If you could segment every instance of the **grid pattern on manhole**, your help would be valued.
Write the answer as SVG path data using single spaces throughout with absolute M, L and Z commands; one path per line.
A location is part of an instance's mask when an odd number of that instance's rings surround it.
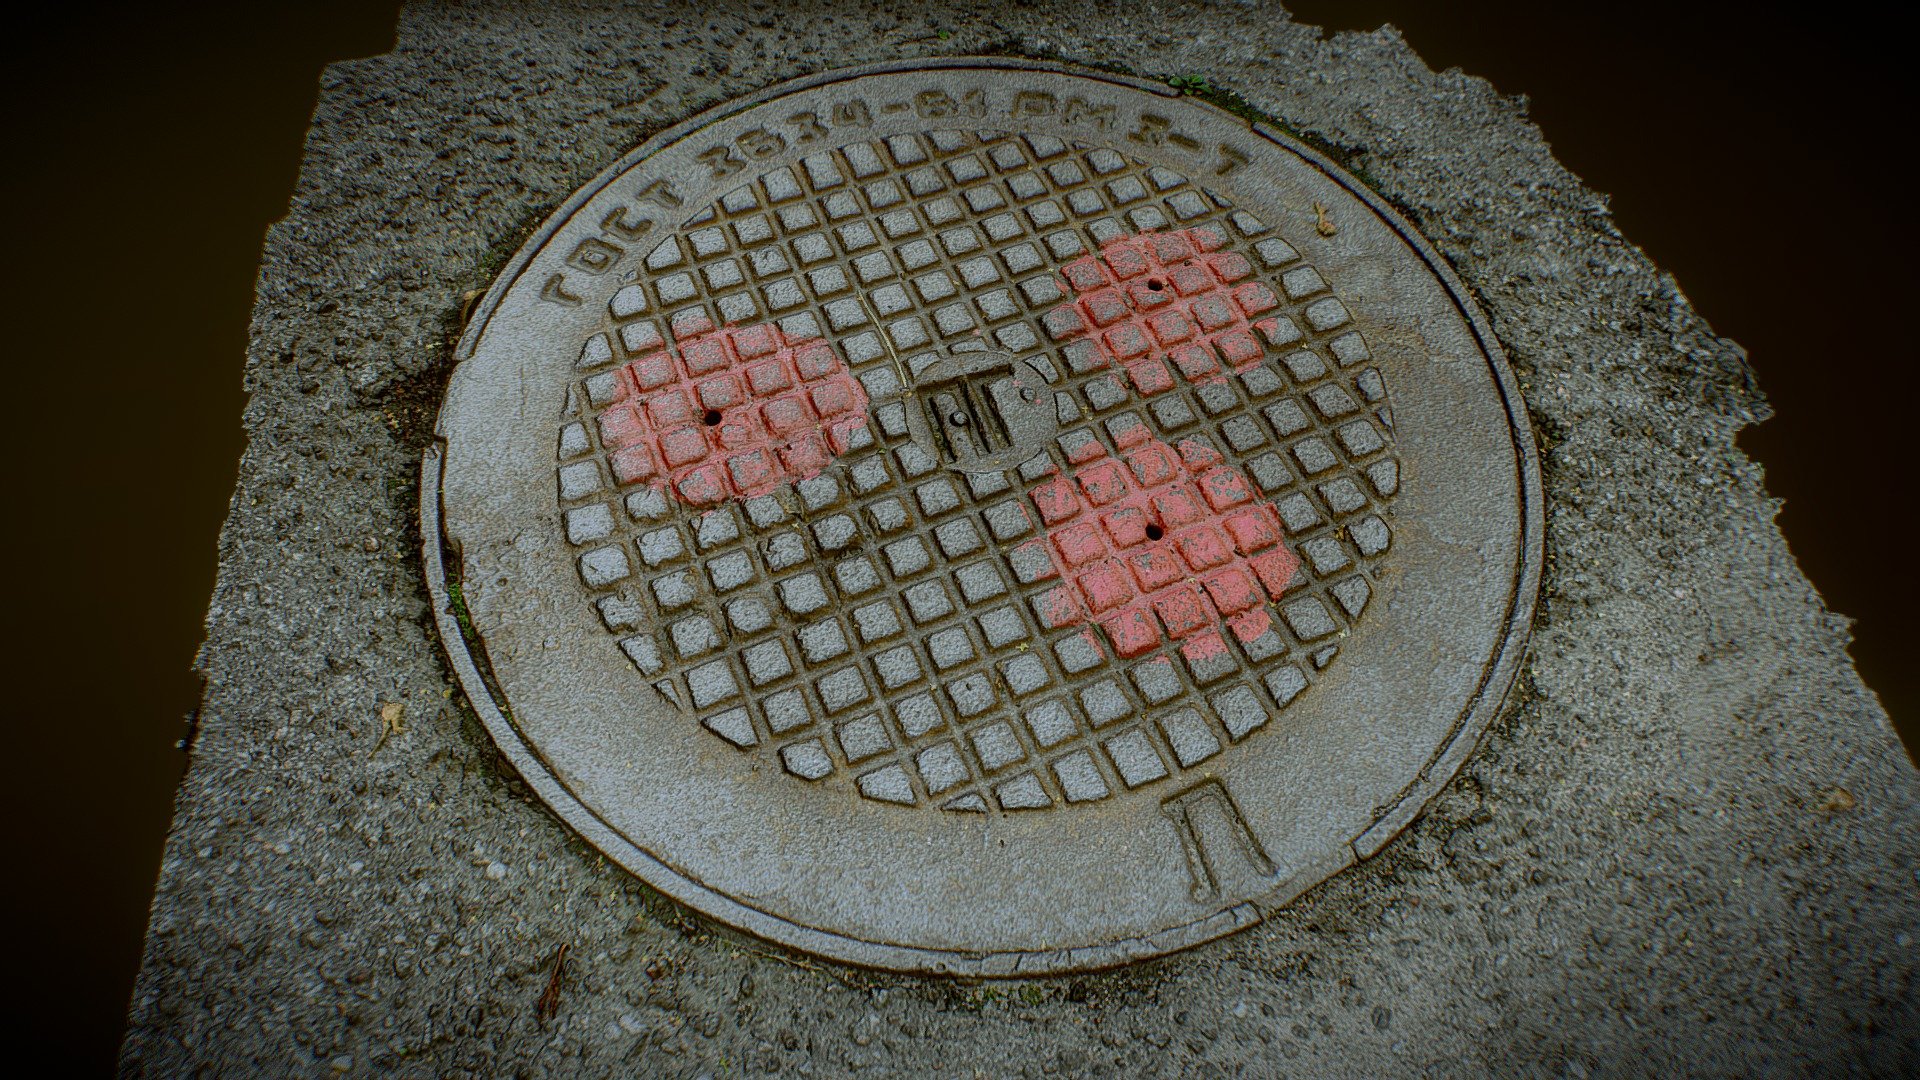
M 1195 767 L 1261 727 L 1305 691 L 1365 609 L 1391 533 L 1379 512 L 1399 486 L 1384 379 L 1327 283 L 1264 223 L 1186 178 L 1114 152 L 1046 137 L 939 131 L 847 145 L 753 179 L 700 212 L 646 258 L 646 274 L 613 297 L 605 329 L 586 341 L 559 445 L 558 490 L 566 532 L 600 616 L 647 681 L 736 748 L 775 752 L 787 773 L 811 781 L 847 769 L 866 798 L 960 810 L 1028 809 L 1095 800 Z M 1223 462 L 1251 481 L 1300 560 L 1262 633 L 1215 635 L 1224 648 L 1195 649 L 1169 632 L 1127 645 L 1092 624 L 1050 618 L 1048 592 L 1059 584 L 1039 492 L 1104 454 L 1125 461 L 1144 427 L 1153 438 Z M 659 486 L 621 481 L 610 466 L 603 413 L 643 394 L 632 369 L 675 342 L 766 324 L 788 343 L 824 337 L 865 387 L 872 422 L 836 441 L 839 458 L 813 478 L 709 508 L 684 505 Z M 979 340 L 1035 361 L 1055 384 L 1062 433 L 1046 453 L 1006 472 L 962 474 L 944 469 L 907 435 L 912 379 L 958 341 Z M 1243 260 L 1244 276 L 1267 287 L 1257 333 L 1192 341 L 1184 353 L 1148 336 L 1141 349 L 1096 329 L 1103 317 L 1072 269 L 1129 237 L 1178 234 Z

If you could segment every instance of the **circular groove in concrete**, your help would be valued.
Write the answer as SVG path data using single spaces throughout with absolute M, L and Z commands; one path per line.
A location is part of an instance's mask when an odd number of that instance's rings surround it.
M 1453 772 L 1504 695 L 1531 612 L 1540 556 L 1536 465 L 1510 376 L 1470 301 L 1411 229 L 1336 167 L 1288 138 L 1152 86 L 1040 64 L 991 60 L 827 74 L 718 109 L 651 141 L 588 185 L 535 236 L 490 291 L 467 331 L 429 468 L 428 529 L 459 553 L 464 603 L 503 702 L 455 657 L 496 738 L 557 810 L 617 861 L 677 898 L 747 930 L 836 959 L 909 969 L 1009 975 L 1099 967 L 1183 947 L 1238 928 L 1385 842 Z

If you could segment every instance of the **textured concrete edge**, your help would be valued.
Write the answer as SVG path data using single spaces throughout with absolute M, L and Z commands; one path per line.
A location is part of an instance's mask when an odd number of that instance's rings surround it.
M 562 823 L 579 833 L 590 845 L 664 895 L 730 927 L 774 943 L 847 964 L 903 972 L 971 977 L 1020 977 L 1094 971 L 1185 949 L 1240 930 L 1261 920 L 1260 908 L 1249 902 L 1158 934 L 1099 946 L 999 953 L 971 953 L 868 942 L 801 925 L 742 903 L 686 877 L 629 841 L 585 805 L 555 776 L 496 702 L 462 633 L 448 587 L 440 512 L 442 452 L 436 444 L 423 453 L 420 476 L 421 554 L 433 609 L 433 622 L 461 689 L 499 750 Z
M 850 964 L 899 971 L 981 977 L 1014 977 L 1093 971 L 1195 946 L 1249 926 L 1354 863 L 1370 858 L 1413 822 L 1456 773 L 1506 705 L 1528 646 L 1544 564 L 1544 518 L 1541 468 L 1530 419 L 1504 351 L 1467 287 L 1403 214 L 1324 153 L 1273 125 L 1247 119 L 1202 98 L 1228 120 L 1300 157 L 1368 206 L 1406 243 L 1441 282 L 1485 355 L 1506 412 L 1518 466 L 1521 528 L 1519 566 L 1499 642 L 1451 735 L 1394 802 L 1378 809 L 1372 824 L 1349 841 L 1346 856 L 1305 868 L 1254 899 L 1205 919 L 1139 939 L 1092 947 L 1027 952 L 975 954 L 866 942 L 800 925 L 743 904 L 685 877 L 619 835 L 561 784 L 506 717 L 468 651 L 447 595 L 439 501 L 441 450 L 433 445 L 423 456 L 420 512 L 424 562 L 439 635 L 464 691 L 497 744 L 559 817 L 579 831 L 598 850 L 668 896 L 759 938 Z M 1077 64 L 1011 55 L 890 61 L 828 70 L 778 83 L 703 110 L 652 135 L 597 174 L 554 210 L 502 268 L 471 313 L 454 352 L 456 365 L 470 358 L 494 312 L 540 250 L 593 197 L 661 148 L 750 107 L 793 93 L 875 74 L 955 68 L 1009 67 L 1063 74 L 1125 86 L 1165 97 L 1184 96 L 1162 83 Z

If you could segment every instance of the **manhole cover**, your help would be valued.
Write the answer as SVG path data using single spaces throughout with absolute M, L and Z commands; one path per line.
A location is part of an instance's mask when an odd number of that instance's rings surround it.
M 1242 927 L 1385 842 L 1453 772 L 1506 691 L 1531 611 L 1540 555 L 1536 462 L 1509 375 L 1471 302 L 1412 229 L 1332 164 L 1288 138 L 1150 85 L 1034 63 L 986 60 L 832 73 L 726 106 L 650 141 L 575 195 L 503 272 L 469 325 L 426 471 L 426 524 L 458 560 L 427 553 L 443 630 L 463 682 L 503 748 L 553 808 L 610 856 L 666 893 L 733 925 L 803 949 L 867 965 L 994 975 L 1086 969 L 1170 951 Z

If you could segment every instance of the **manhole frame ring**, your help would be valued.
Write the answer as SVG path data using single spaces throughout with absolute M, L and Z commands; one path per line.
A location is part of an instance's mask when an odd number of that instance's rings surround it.
M 719 923 L 788 948 L 841 963 L 901 972 L 969 977 L 1029 977 L 1094 971 L 1177 952 L 1247 928 L 1341 870 L 1374 855 L 1405 828 L 1456 773 L 1502 710 L 1524 659 L 1538 603 L 1544 560 L 1544 499 L 1537 443 L 1518 383 L 1485 314 L 1453 269 L 1395 207 L 1328 156 L 1273 125 L 1248 120 L 1201 98 L 1207 108 L 1309 164 L 1376 214 L 1438 279 L 1485 356 L 1512 438 L 1518 473 L 1518 563 L 1503 624 L 1479 681 L 1449 736 L 1396 799 L 1329 864 L 1309 864 L 1260 896 L 1202 919 L 1140 938 L 1052 950 L 974 952 L 872 942 L 801 924 L 753 906 L 683 876 L 618 833 L 562 784 L 498 703 L 466 641 L 448 591 L 441 514 L 443 437 L 439 431 L 421 456 L 420 511 L 423 567 L 440 640 L 462 690 L 497 747 L 555 815 L 608 858 L 666 896 Z M 454 351 L 455 367 L 469 359 L 500 303 L 539 253 L 581 208 L 636 165 L 673 143 L 734 115 L 784 96 L 873 75 L 992 68 L 1053 73 L 1117 85 L 1170 99 L 1185 96 L 1158 82 L 1078 65 L 1016 56 L 974 56 L 892 61 L 825 70 L 717 104 L 658 132 L 613 162 L 551 211 L 497 274 L 469 317 Z

